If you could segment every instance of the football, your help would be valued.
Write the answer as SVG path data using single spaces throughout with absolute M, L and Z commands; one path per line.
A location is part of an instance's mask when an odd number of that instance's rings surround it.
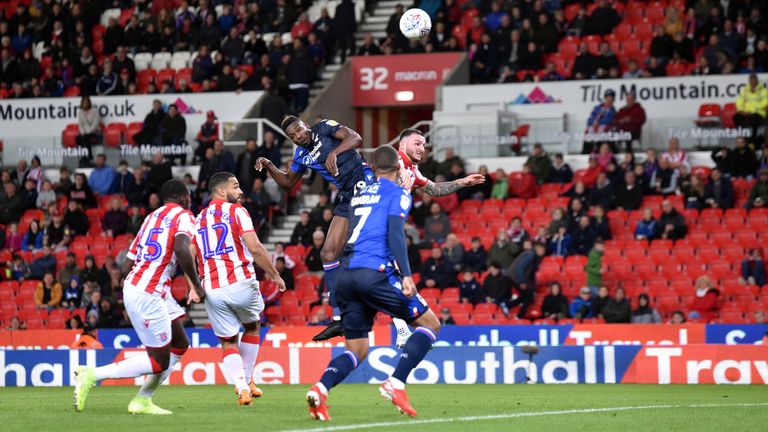
M 424 37 L 429 34 L 432 25 L 430 16 L 423 10 L 417 8 L 413 8 L 404 12 L 400 19 L 399 25 L 402 33 L 405 37 L 411 40 L 420 40 Z

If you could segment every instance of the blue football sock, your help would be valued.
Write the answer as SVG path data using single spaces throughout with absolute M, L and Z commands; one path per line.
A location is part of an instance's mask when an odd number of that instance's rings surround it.
M 343 381 L 358 365 L 359 361 L 356 355 L 350 351 L 345 351 L 343 354 L 331 360 L 323 374 L 320 381 L 328 391 L 335 386 Z
M 423 359 L 436 339 L 436 335 L 431 330 L 424 327 L 419 327 L 413 333 L 407 341 L 404 347 L 398 363 L 392 377 L 397 379 L 405 383 L 409 374 Z
M 340 264 L 338 260 L 328 263 L 324 263 L 323 266 L 325 278 L 324 282 L 329 294 L 329 301 L 332 307 L 333 319 L 336 320 L 340 319 L 340 311 L 337 305 L 335 293 L 337 275 Z

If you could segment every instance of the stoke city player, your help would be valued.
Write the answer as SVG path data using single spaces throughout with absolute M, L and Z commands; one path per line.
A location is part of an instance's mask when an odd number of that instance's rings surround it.
M 405 389 L 405 381 L 412 370 L 420 363 L 432 346 L 440 329 L 440 322 L 416 289 L 409 266 L 404 226 L 404 222 L 411 207 L 411 194 L 396 183 L 399 171 L 397 150 L 385 145 L 373 153 L 373 164 L 377 180 L 359 190 L 351 200 L 350 230 L 337 282 L 336 295 L 342 318 L 347 350 L 341 355 L 331 360 L 319 381 L 311 387 L 306 396 L 310 414 L 315 420 L 330 421 L 327 402 L 328 392 L 347 377 L 366 357 L 369 347 L 368 337 L 377 311 L 402 319 L 418 327 L 406 342 L 393 375 L 379 386 L 380 395 L 392 402 L 403 414 L 415 417 L 417 413 L 410 405 Z
M 361 187 L 372 180 L 372 173 L 366 162 L 355 149 L 362 143 L 362 139 L 358 133 L 332 120 L 323 120 L 310 128 L 301 120 L 294 116 L 287 116 L 282 122 L 281 127 L 287 136 L 297 145 L 292 164 L 287 173 L 281 170 L 264 157 L 257 159 L 255 168 L 260 171 L 264 168 L 282 189 L 290 190 L 308 169 L 318 172 L 325 179 L 338 187 L 341 200 L 334 210 L 334 215 L 321 252 L 325 277 L 325 284 L 328 290 L 333 311 L 333 322 L 312 339 L 316 341 L 326 340 L 343 334 L 335 296 L 336 275 L 339 264 L 338 258 L 343 249 L 349 221 L 349 202 L 356 187 Z
M 436 183 L 423 176 L 419 171 L 417 164 L 421 162 L 425 150 L 426 140 L 422 132 L 416 129 L 405 129 L 400 133 L 398 146 L 399 162 L 399 170 L 398 183 L 409 191 L 417 187 L 432 196 L 443 196 L 448 195 L 466 187 L 470 187 L 484 183 L 485 177 L 479 174 L 473 174 L 453 181 Z M 396 318 L 392 320 L 397 330 L 396 345 L 402 347 L 411 333 L 405 322 Z
M 89 391 L 98 380 L 108 379 L 129 378 L 152 374 L 143 384 L 137 396 L 129 403 L 128 412 L 135 414 L 171 414 L 171 412 L 156 406 L 151 399 L 156 389 L 170 374 L 174 366 L 181 358 L 189 344 L 180 319 L 185 312 L 175 301 L 170 292 L 171 281 L 178 263 L 191 284 L 190 301 L 198 301 L 205 296 L 195 268 L 190 243 L 194 235 L 194 222 L 192 214 L 189 210 L 190 200 L 189 189 L 179 180 L 169 180 L 161 187 L 161 196 L 165 204 L 147 216 L 140 230 L 130 246 L 123 269 L 127 274 L 123 288 L 124 304 L 132 325 L 146 349 L 146 353 L 104 366 L 96 368 L 82 366 L 77 368 L 75 374 L 74 404 L 77 412 L 83 411 Z
M 259 327 L 260 315 L 264 308 L 264 302 L 260 292 L 254 263 L 264 270 L 267 277 L 274 282 L 280 292 L 286 291 L 285 285 L 271 261 L 267 251 L 256 235 L 251 217 L 242 205 L 243 193 L 234 173 L 220 172 L 213 175 L 209 181 L 211 200 L 207 208 L 201 211 L 195 221 L 197 258 L 205 294 L 205 305 L 214 333 L 221 341 L 224 368 L 235 385 L 239 405 L 251 405 L 253 397 L 260 397 L 263 393 L 254 383 L 252 376 L 260 345 Z M 245 330 L 238 344 L 241 323 Z

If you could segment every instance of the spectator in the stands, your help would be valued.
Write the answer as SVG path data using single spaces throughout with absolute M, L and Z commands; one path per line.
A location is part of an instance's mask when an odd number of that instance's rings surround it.
M 737 111 L 733 119 L 737 126 L 746 127 L 751 129 L 751 137 L 757 137 L 757 129 L 765 123 L 766 113 L 768 109 L 768 90 L 760 83 L 756 74 L 753 73 L 749 75 L 748 84 L 741 89 L 736 100 L 736 105 Z
M 36 208 L 37 197 L 38 195 L 36 187 L 35 181 L 31 179 L 27 179 L 24 183 L 21 194 L 23 205 L 24 210 L 27 210 Z
M 146 185 L 148 191 L 154 193 L 158 193 L 164 183 L 173 178 L 172 175 L 171 162 L 159 151 L 154 154 L 147 178 Z
M 643 218 L 637 224 L 634 235 L 636 240 L 651 240 L 657 237 L 658 231 L 658 224 L 653 215 L 653 211 L 649 206 L 643 210 Z
M 690 318 L 699 318 L 704 322 L 708 322 L 715 317 L 720 308 L 719 303 L 720 292 L 714 287 L 710 277 L 703 275 L 696 279 L 695 286 L 695 296 L 690 307 Z
M 567 231 L 567 227 L 564 225 L 559 225 L 556 230 L 552 235 L 550 242 L 550 253 L 554 256 L 559 256 L 563 257 L 568 256 L 571 248 L 571 235 Z
M 593 133 L 606 132 L 611 125 L 613 121 L 616 111 L 614 107 L 615 91 L 610 89 L 605 92 L 603 101 L 594 107 L 588 119 L 586 131 L 588 133 Z M 594 144 L 593 142 L 585 140 L 582 153 L 587 154 L 591 152 Z
M 449 308 L 445 307 L 442 307 L 439 319 L 440 320 L 440 324 L 444 326 L 447 325 L 456 325 L 456 322 L 453 317 Z
M 82 300 L 83 288 L 79 276 L 74 275 L 69 278 L 63 293 L 61 305 L 63 308 L 74 309 L 80 306 Z M 66 279 L 58 279 L 62 281 Z
M 49 246 L 53 250 L 57 252 L 64 250 L 66 250 L 71 240 L 71 233 L 68 227 L 64 223 L 62 214 L 57 210 L 51 213 L 51 220 L 45 230 L 45 237 L 46 246 Z
M 746 207 L 750 209 L 757 207 L 765 207 L 768 203 L 768 167 L 764 167 L 759 170 L 757 180 L 751 189 L 747 200 Z
M 585 34 L 596 34 L 604 36 L 611 33 L 616 26 L 621 22 L 621 18 L 611 4 L 609 4 L 607 0 L 598 0 L 597 5 L 588 19 Z
M 495 180 L 492 187 L 491 194 L 490 198 L 494 199 L 503 200 L 507 198 L 509 194 L 508 176 L 502 168 L 498 168 L 495 173 Z
M 27 231 L 24 235 L 21 245 L 21 250 L 28 251 L 35 251 L 43 249 L 43 243 L 44 231 L 40 228 L 39 221 L 36 219 L 31 220 Z
M 631 323 L 636 324 L 658 324 L 662 322 L 661 317 L 657 310 L 651 307 L 648 294 L 643 293 L 638 296 L 638 307 L 632 312 Z
M 549 293 L 544 298 L 541 308 L 541 315 L 543 318 L 557 321 L 568 316 L 568 301 L 565 295 L 562 294 L 560 282 L 553 282 L 550 286 Z
M 586 215 L 587 211 L 582 201 L 575 199 L 577 200 L 571 200 L 566 217 L 567 227 L 569 232 L 572 233 L 577 229 L 582 216 Z
M 258 173 L 255 169 L 255 162 L 258 156 L 257 151 L 257 144 L 255 140 L 247 140 L 243 152 L 238 155 L 235 164 L 235 173 L 243 191 L 247 196 L 250 191 L 255 178 L 257 177 Z
M 615 73 L 618 74 L 619 62 L 616 54 L 612 51 L 608 42 L 605 41 L 600 44 L 599 51 L 596 61 L 597 66 L 596 77 L 599 78 L 603 78 L 610 74 L 612 69 L 615 69 Z
M 264 181 L 260 178 L 256 178 L 252 183 L 252 187 L 245 199 L 244 205 L 251 215 L 254 225 L 258 231 L 269 219 L 269 212 L 271 205 L 270 198 L 264 188 Z
M 314 227 L 311 223 L 309 211 L 302 211 L 300 215 L 300 221 L 296 225 L 291 236 L 290 241 L 291 244 L 309 246 L 312 244 L 312 236 L 314 231 Z
M 139 205 L 137 204 L 132 204 L 129 212 L 129 216 L 126 223 L 126 233 L 132 235 L 136 235 L 141 228 L 144 220 L 144 217 L 141 212 L 141 208 L 144 204 Z
M 539 189 L 536 177 L 531 172 L 531 167 L 527 163 L 523 165 L 523 169 L 521 173 L 515 173 L 510 176 L 509 182 L 510 195 L 516 197 L 526 199 L 530 199 L 536 197 Z
M 470 66 L 472 79 L 474 83 L 487 83 L 491 81 L 498 67 L 498 49 L 493 42 L 490 33 L 484 32 L 481 37 L 480 43 L 476 45 L 474 53 L 472 57 Z
M 103 96 L 113 95 L 118 89 L 118 76 L 113 70 L 112 60 L 106 59 L 103 64 L 103 70 L 101 75 L 100 75 L 96 84 L 96 94 Z
M 601 172 L 598 176 L 594 187 L 589 190 L 587 202 L 589 206 L 601 206 L 604 208 L 611 208 L 615 199 L 614 194 L 614 189 L 605 172 Z
M 78 129 L 79 133 L 76 138 L 77 146 L 87 148 L 88 156 L 80 161 L 86 163 L 92 161 L 92 154 L 91 147 L 101 141 L 101 117 L 97 108 L 93 107 L 89 96 L 83 96 L 81 100 L 80 107 L 78 114 Z
M 579 296 L 575 297 L 571 302 L 569 306 L 569 315 L 573 318 L 579 320 L 588 318 L 592 318 L 593 314 L 592 307 L 592 290 L 588 287 L 582 287 L 579 292 Z
M 509 241 L 506 229 L 499 229 L 495 240 L 488 253 L 488 263 L 494 262 L 498 263 L 501 267 L 506 269 L 513 261 L 519 252 L 519 251 L 513 243 Z
M 677 170 L 682 165 L 690 166 L 688 159 L 688 154 L 680 148 L 679 138 L 675 137 L 670 137 L 667 151 L 663 152 L 659 158 L 659 164 L 663 158 L 667 160 L 671 168 Z
M 234 158 L 231 152 L 227 150 L 221 140 L 216 140 L 214 143 L 214 152 L 213 156 L 214 172 L 226 171 L 227 172 L 234 172 L 236 168 Z
M 557 152 L 554 157 L 554 163 L 552 167 L 552 171 L 548 183 L 560 183 L 562 184 L 571 182 L 573 178 L 573 172 L 569 164 L 566 163 L 562 154 Z
M 113 198 L 110 202 L 110 209 L 106 212 L 105 212 L 101 223 L 104 234 L 111 237 L 115 237 L 126 233 L 127 221 L 128 218 L 127 213 L 120 198 Z
M 578 225 L 571 234 L 572 236 L 572 253 L 579 255 L 587 255 L 592 248 L 597 238 L 597 235 L 595 230 L 591 223 L 590 217 L 585 215 L 580 217 Z
M 579 45 L 576 57 L 573 64 L 572 73 L 574 79 L 591 79 L 597 68 L 598 58 L 591 53 L 586 42 L 582 41 Z
M 459 296 L 462 303 L 476 304 L 481 300 L 479 297 L 481 290 L 481 285 L 475 278 L 475 276 L 471 269 L 465 269 L 462 273 L 462 280 L 459 286 Z
M 451 263 L 456 272 L 460 271 L 463 267 L 462 263 L 465 252 L 463 245 L 460 243 L 456 234 L 450 233 L 446 238 L 445 242 L 443 245 L 443 255 L 447 261 Z
M 459 164 L 464 171 L 464 162 L 459 155 L 456 154 L 454 148 L 446 148 L 445 151 L 445 159 L 437 165 L 435 176 L 437 175 L 441 175 L 447 178 L 447 177 L 451 175 L 451 171 L 454 164 Z M 422 174 L 426 175 L 422 170 Z
M 735 200 L 735 193 L 732 185 L 730 179 L 723 176 L 719 169 L 715 167 L 710 171 L 710 178 L 705 188 L 705 205 L 713 208 L 728 209 L 733 207 Z
M 530 168 L 531 172 L 536 178 L 539 183 L 543 183 L 548 179 L 549 179 L 552 173 L 552 162 L 540 143 L 535 143 L 533 153 L 527 160 L 526 163 Z
M 731 152 L 732 164 L 732 169 L 731 174 L 735 177 L 751 179 L 756 173 L 758 166 L 757 157 L 754 151 L 747 145 L 746 138 L 740 137 L 736 139 L 735 149 Z
M 437 202 L 433 202 L 430 206 L 430 216 L 424 221 L 425 240 L 428 245 L 435 243 L 440 244 L 444 242 L 447 236 L 451 231 L 451 225 L 447 215 L 443 211 L 441 207 Z
M 421 277 L 420 288 L 438 288 L 443 289 L 452 285 L 455 286 L 456 273 L 451 262 L 446 259 L 443 255 L 443 250 L 438 246 L 434 246 L 431 255 L 423 264 L 421 270 Z
M 162 203 L 158 194 L 154 192 L 150 194 L 148 198 L 148 202 L 146 208 L 147 213 L 151 213 L 152 211 L 156 210 L 160 207 Z
M 20 282 L 30 277 L 30 268 L 28 263 L 24 259 L 21 255 L 17 254 L 12 254 L 12 261 L 9 267 L 10 274 L 12 279 Z
M 62 284 L 55 280 L 53 272 L 46 271 L 41 281 L 36 288 L 34 297 L 35 303 L 38 308 L 43 308 L 52 309 L 60 306 L 62 299 Z
M 324 233 L 320 230 L 316 230 L 311 233 L 311 246 L 309 249 L 305 258 L 305 264 L 310 272 L 319 272 L 323 271 L 323 265 L 320 253 L 325 239 Z
M 154 100 L 152 103 L 152 109 L 145 117 L 140 131 L 133 136 L 134 141 L 138 144 L 152 144 L 156 143 L 160 132 L 160 127 L 166 116 L 161 100 Z
M 162 120 L 160 124 L 160 136 L 161 144 L 165 146 L 176 145 L 180 145 L 186 141 L 185 137 L 187 128 L 186 121 L 179 111 L 177 106 L 175 104 L 171 104 L 168 109 L 168 113 Z M 181 164 L 186 165 L 186 153 L 182 155 L 174 155 L 174 159 L 177 157 L 181 159 Z
M 659 225 L 658 234 L 662 239 L 675 240 L 685 238 L 687 234 L 687 226 L 684 218 L 675 208 L 669 200 L 662 201 L 662 214 L 659 220 L 658 227 Z
M 585 267 L 586 279 L 586 286 L 594 288 L 602 285 L 602 259 L 605 249 L 604 244 L 602 240 L 596 240 L 592 248 L 589 252 L 587 263 Z
M 86 180 L 84 174 L 80 173 L 75 173 L 75 182 L 72 188 L 69 192 L 69 200 L 74 201 L 86 208 L 92 208 L 96 207 L 96 198 L 93 194 L 93 191 Z
M 633 172 L 629 171 L 625 173 L 624 179 L 624 183 L 619 186 L 616 191 L 614 204 L 616 208 L 630 211 L 639 209 L 643 199 L 643 192 L 641 188 L 637 183 L 636 176 Z
M 419 247 L 412 236 L 407 236 L 406 239 L 409 263 L 413 272 L 420 272 L 422 264 Z
M 118 166 L 118 168 L 111 190 L 115 193 L 125 194 L 131 187 L 131 185 L 135 183 L 135 178 L 133 174 L 129 171 L 128 164 L 127 160 L 121 160 Z
M 484 280 L 479 299 L 488 303 L 493 303 L 506 308 L 511 295 L 511 291 L 512 281 L 501 272 L 501 264 L 497 262 L 491 261 L 489 265 L 488 273 Z
M 626 97 L 626 105 L 619 110 L 616 114 L 613 121 L 613 125 L 617 130 L 631 132 L 632 140 L 627 142 L 627 151 L 632 153 L 632 141 L 640 141 L 642 128 L 646 121 L 646 113 L 642 106 L 636 101 L 634 92 L 629 92 Z
M 589 200 L 589 192 L 583 182 L 577 181 L 565 192 L 561 196 L 570 198 L 570 202 L 576 201 L 580 201 L 582 205 L 587 205 Z
M 201 161 L 205 158 L 205 153 L 208 148 L 213 148 L 214 141 L 218 138 L 218 123 L 216 122 L 217 118 L 213 111 L 208 111 L 206 114 L 206 121 L 201 126 L 196 138 L 198 145 L 193 156 L 195 161 Z
M 741 263 L 741 276 L 739 279 L 739 284 L 745 284 L 761 286 L 765 285 L 766 280 L 765 277 L 765 267 L 761 255 L 761 249 L 757 248 L 749 250 L 746 258 Z
M 488 255 L 484 247 L 481 242 L 479 237 L 473 237 L 471 240 L 470 250 L 465 251 L 462 262 L 462 266 L 473 272 L 482 272 L 486 270 Z
M 76 201 L 72 200 L 68 202 L 66 212 L 63 221 L 65 226 L 69 229 L 73 236 L 86 235 L 88 232 L 90 225 L 87 215 L 83 212 Z
M 345 62 L 348 50 L 350 54 L 354 53 L 354 35 L 357 31 L 357 24 L 355 14 L 354 6 L 351 0 L 343 0 L 336 8 L 333 24 L 338 46 L 341 63 Z
M 275 245 L 275 250 L 271 255 L 271 259 L 274 265 L 278 258 L 283 258 L 284 264 L 286 268 L 290 270 L 295 267 L 295 262 L 290 256 L 285 253 L 285 245 L 281 242 L 277 242 Z
M 522 250 L 522 246 L 524 242 L 530 238 L 528 232 L 523 228 L 522 223 L 522 219 L 518 216 L 513 217 L 507 230 L 507 237 L 517 250 Z
M 609 289 L 605 286 L 600 286 L 596 289 L 592 287 L 593 294 L 597 291 L 597 295 L 592 298 L 592 309 L 593 317 L 598 318 L 602 318 L 602 312 L 604 308 L 611 300 Z
M 625 292 L 623 288 L 617 288 L 612 299 L 609 300 L 607 304 L 603 307 L 600 315 L 604 319 L 606 323 L 630 323 L 632 317 L 632 313 L 630 304 L 626 297 Z
M 106 157 L 103 153 L 96 156 L 95 162 L 95 166 L 89 177 L 89 185 L 93 192 L 103 196 L 114 192 L 113 187 L 117 174 L 113 167 L 106 164 Z
M 277 141 L 275 133 L 271 130 L 267 130 L 264 134 L 262 145 L 257 151 L 258 155 L 266 158 L 273 162 L 278 167 L 281 163 L 280 146 L 280 142 Z
M 52 255 L 50 247 L 44 246 L 43 249 L 43 255 L 33 260 L 29 266 L 29 279 L 42 279 L 45 273 L 49 272 L 55 275 L 56 265 L 56 259 L 54 255 Z
M 678 177 L 679 173 L 677 169 L 672 168 L 668 159 L 662 157 L 659 161 L 659 167 L 652 175 L 650 179 L 650 183 L 656 194 L 660 194 L 666 196 L 676 192 L 678 185 Z
M 286 289 L 293 290 L 295 289 L 295 284 L 293 274 L 291 270 L 286 266 L 286 257 L 279 257 L 275 259 L 275 267 L 281 277 L 285 283 Z
M 509 310 L 519 305 L 518 318 L 523 318 L 527 316 L 527 312 L 534 300 L 534 293 L 536 289 L 536 282 L 535 275 L 540 263 L 546 252 L 546 245 L 539 243 L 535 243 L 532 247 L 528 248 L 518 255 L 510 266 L 508 274 L 513 283 L 513 287 L 517 293 L 517 297 L 508 303 Z
M 593 154 L 589 156 L 587 168 L 583 171 L 580 180 L 588 189 L 594 186 L 600 173 L 603 172 L 603 169 L 598 162 L 596 155 Z
M 672 317 L 669 322 L 669 324 L 677 325 L 686 323 L 687 321 L 686 316 L 684 312 L 679 310 L 677 310 L 673 312 Z
M 4 248 L 9 249 L 12 253 L 21 250 L 24 244 L 23 241 L 26 235 L 19 232 L 19 228 L 18 223 L 14 222 L 9 224 L 8 228 L 8 232 L 7 236 L 5 240 Z
M 594 227 L 597 237 L 604 240 L 608 240 L 612 239 L 612 236 L 609 222 L 607 217 L 606 212 L 604 207 L 600 205 L 594 205 L 591 220 L 592 226 Z
M 683 182 L 680 186 L 680 192 L 683 196 L 683 201 L 685 208 L 688 208 L 700 210 L 704 207 L 705 203 L 706 186 L 699 176 L 700 175 L 692 175 L 688 182 Z
M 145 171 L 143 167 L 135 167 L 133 174 L 134 178 L 133 182 L 127 184 L 123 192 L 130 205 L 143 207 L 146 205 L 149 193 L 147 182 L 145 176 Z
M 66 259 L 64 264 L 58 273 L 58 281 L 69 281 L 73 277 L 79 277 L 82 270 L 78 267 L 76 260 L 76 255 L 72 252 L 67 252 Z M 74 307 L 79 307 L 79 303 Z

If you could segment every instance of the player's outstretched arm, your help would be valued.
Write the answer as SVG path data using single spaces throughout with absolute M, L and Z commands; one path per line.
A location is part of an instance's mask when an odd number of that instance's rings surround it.
M 267 250 L 259 240 L 255 232 L 251 231 L 242 234 L 242 238 L 244 242 L 254 259 L 254 261 L 260 268 L 264 270 L 268 278 L 272 280 L 277 286 L 279 291 L 282 292 L 286 290 L 285 284 L 278 272 L 272 263 Z
M 362 143 L 362 138 L 357 132 L 342 125 L 337 131 L 334 137 L 342 141 L 334 150 L 330 152 L 326 160 L 326 169 L 334 176 L 338 176 L 337 156 L 347 151 L 357 149 Z
M 179 265 L 191 284 L 198 302 L 205 297 L 205 293 L 201 285 L 194 263 L 194 259 L 191 252 L 190 245 L 190 238 L 186 235 L 176 235 L 174 241 L 174 251 Z M 189 299 L 194 301 L 194 296 Z
M 448 195 L 466 187 L 469 187 L 481 184 L 485 182 L 485 178 L 480 174 L 472 174 L 461 179 L 448 182 L 442 182 L 436 183 L 429 180 L 422 190 L 430 195 L 435 196 L 443 196 Z
M 282 189 L 289 190 L 296 184 L 301 177 L 301 175 L 291 170 L 286 173 L 278 168 L 268 159 L 260 156 L 256 161 L 255 168 L 259 172 L 266 168 L 267 173 L 271 176 Z

